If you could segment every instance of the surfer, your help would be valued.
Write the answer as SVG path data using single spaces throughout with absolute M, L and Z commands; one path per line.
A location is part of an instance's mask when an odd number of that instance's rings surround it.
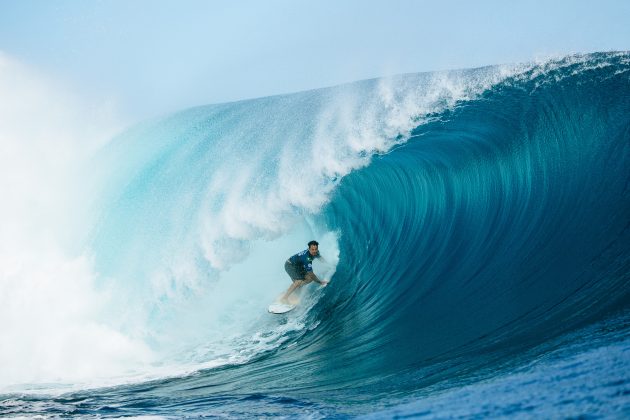
M 289 296 L 298 288 L 314 281 L 323 286 L 327 285 L 329 281 L 320 280 L 313 272 L 312 265 L 312 261 L 317 258 L 323 259 L 319 253 L 318 248 L 319 243 L 313 240 L 308 243 L 308 249 L 300 252 L 290 257 L 285 263 L 285 270 L 293 282 L 284 295 L 281 300 L 284 303 L 288 303 Z

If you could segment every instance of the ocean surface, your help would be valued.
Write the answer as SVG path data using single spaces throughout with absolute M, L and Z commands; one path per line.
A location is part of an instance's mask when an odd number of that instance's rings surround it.
M 62 193 L 45 189 L 57 211 L 35 214 L 16 212 L 18 220 L 36 216 L 63 222 L 63 229 L 41 229 L 11 246 L 1 246 L 0 417 L 83 418 L 157 417 L 408 418 L 630 418 L 630 52 L 569 56 L 540 62 L 388 77 L 299 93 L 197 107 L 142 123 L 123 131 L 74 166 Z M 315 261 L 315 273 L 331 282 L 325 289 L 314 284 L 302 288 L 296 310 L 280 316 L 267 313 L 267 307 L 291 284 L 282 264 L 316 238 L 326 262 Z M 60 147 L 50 155 L 67 153 Z M 15 257 L 17 247 L 28 250 Z

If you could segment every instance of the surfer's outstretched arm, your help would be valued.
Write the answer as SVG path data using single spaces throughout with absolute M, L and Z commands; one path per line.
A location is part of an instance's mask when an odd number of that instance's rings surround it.
M 305 284 L 314 281 L 318 283 L 323 286 L 325 286 L 329 283 L 327 282 L 329 281 L 321 280 L 312 272 L 307 273 L 305 283 Z

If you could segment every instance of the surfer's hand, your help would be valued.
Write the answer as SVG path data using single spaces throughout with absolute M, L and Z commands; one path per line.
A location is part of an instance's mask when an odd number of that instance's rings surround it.
M 328 285 L 329 281 L 327 280 L 322 280 L 320 283 L 322 287 L 326 287 Z

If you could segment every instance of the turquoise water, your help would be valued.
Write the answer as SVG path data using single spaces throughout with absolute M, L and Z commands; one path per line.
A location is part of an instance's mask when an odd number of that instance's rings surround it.
M 63 365 L 44 381 L 13 381 L 0 398 L 0 415 L 115 417 L 149 414 L 167 417 L 195 416 L 384 417 L 502 417 L 627 416 L 630 410 L 628 341 L 630 210 L 630 56 L 625 52 L 570 57 L 538 64 L 407 75 L 282 96 L 194 108 L 135 127 L 116 138 L 86 165 L 86 182 L 93 187 L 85 240 L 95 278 L 92 287 L 107 298 L 96 319 L 119 337 L 137 344 L 120 354 L 98 352 L 96 361 L 112 365 L 111 374 L 76 376 L 74 364 Z M 267 315 L 265 307 L 289 286 L 282 262 L 316 238 L 328 263 L 314 266 L 317 274 L 332 281 L 327 288 L 308 287 L 297 310 L 282 316 Z

